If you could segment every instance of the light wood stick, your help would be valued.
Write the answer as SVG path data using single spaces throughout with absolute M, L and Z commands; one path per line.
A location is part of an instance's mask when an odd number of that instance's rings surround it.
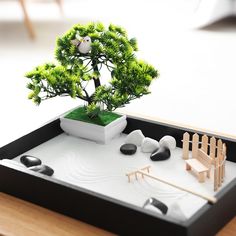
M 216 147 L 216 141 L 215 137 L 212 137 L 210 140 L 210 156 L 212 160 L 212 164 L 214 164 L 215 159 Z
M 215 160 L 214 169 L 215 167 L 214 172 L 214 191 L 217 191 L 218 189 L 218 172 L 219 174 L 218 161 L 219 157 L 216 157 Z
M 217 199 L 215 197 L 209 196 L 199 193 L 196 192 L 187 188 L 174 184 L 170 182 L 157 177 L 151 175 L 141 171 L 136 171 L 139 173 L 143 175 L 158 181 L 166 184 L 179 189 L 183 191 L 187 192 L 202 198 L 208 201 L 208 202 L 213 204 L 217 202 Z
M 217 170 L 218 174 L 217 175 L 217 184 L 219 188 L 221 185 L 221 163 L 222 157 L 221 159 L 222 154 L 223 144 L 221 139 L 219 139 L 217 143 Z
M 226 145 L 224 142 L 223 147 L 223 155 L 224 159 L 223 168 L 223 180 L 224 182 L 225 172 L 225 165 L 226 157 L 226 153 L 227 147 L 226 149 Z
M 128 174 L 125 175 L 128 177 L 128 181 L 130 184 L 130 175 Z
M 204 152 L 208 153 L 208 136 L 207 135 L 203 135 L 202 137 L 202 141 L 201 148 Z
M 214 191 L 217 191 L 218 187 L 217 182 L 217 171 L 215 167 L 214 170 Z
M 189 141 L 190 137 L 189 133 L 185 132 L 183 136 L 183 159 L 189 159 Z
M 149 169 L 152 167 L 150 165 L 145 167 L 140 169 L 144 171 L 146 170 L 149 174 Z
M 193 158 L 197 158 L 199 145 L 199 136 L 196 132 L 193 136 L 192 147 L 192 156 Z
M 219 170 L 219 186 L 223 185 L 222 184 L 222 170 L 223 158 L 223 154 L 221 153 L 220 157 Z

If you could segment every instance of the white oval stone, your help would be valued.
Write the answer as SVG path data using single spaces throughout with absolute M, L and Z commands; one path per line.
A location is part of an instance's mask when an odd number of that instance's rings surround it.
M 125 143 L 129 143 L 134 144 L 137 146 L 141 146 L 141 144 L 143 140 L 145 137 L 142 132 L 141 130 L 135 130 L 133 131 L 129 134 L 127 136 L 125 140 Z
M 167 135 L 163 137 L 162 137 L 160 141 L 159 142 L 160 146 L 164 147 L 168 147 L 171 151 L 172 150 L 176 148 L 176 141 L 174 137 Z
M 151 153 L 158 149 L 159 149 L 160 145 L 159 145 L 158 141 L 155 140 L 151 138 L 145 137 L 147 138 L 144 138 L 142 142 L 141 147 L 142 152 Z

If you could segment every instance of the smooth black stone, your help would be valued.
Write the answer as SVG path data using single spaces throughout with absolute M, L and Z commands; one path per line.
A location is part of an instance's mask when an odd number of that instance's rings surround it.
M 54 174 L 54 170 L 50 167 L 45 165 L 40 165 L 36 166 L 33 166 L 27 169 L 40 173 L 50 176 L 52 176 Z
M 159 149 L 155 151 L 151 154 L 150 159 L 153 161 L 160 161 L 169 159 L 171 155 L 171 153 L 169 149 L 170 148 L 164 147 L 160 147 Z
M 152 197 L 148 199 L 147 200 L 144 204 L 143 208 L 144 208 L 148 205 L 151 205 L 155 207 L 161 211 L 163 215 L 166 215 L 168 211 L 168 209 L 167 205 L 160 201 L 155 198 Z
M 137 150 L 137 146 L 135 144 L 131 144 L 127 143 L 129 144 L 123 144 L 120 148 L 120 150 L 123 154 L 128 155 L 134 155 L 132 154 L 136 153 Z
M 27 167 L 35 166 L 40 165 L 42 164 L 40 163 L 42 163 L 40 159 L 36 157 L 28 155 L 23 155 L 23 157 L 22 155 L 20 159 L 21 163 L 22 163 Z

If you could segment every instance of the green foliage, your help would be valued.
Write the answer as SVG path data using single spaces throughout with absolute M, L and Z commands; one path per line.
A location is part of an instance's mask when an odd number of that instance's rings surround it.
M 97 106 L 97 104 L 93 102 L 94 103 L 88 104 L 85 108 L 86 114 L 89 118 L 93 118 L 98 116 L 98 115 L 101 111 L 99 106 Z
M 102 23 L 90 23 L 86 25 L 77 24 L 73 27 L 61 37 L 57 38 L 56 42 L 55 55 L 58 62 L 58 65 L 47 63 L 37 67 L 25 75 L 30 81 L 27 86 L 31 91 L 28 97 L 38 104 L 43 100 L 58 96 L 70 96 L 73 98 L 79 98 L 89 103 L 86 109 L 87 114 L 91 117 L 97 116 L 101 112 L 98 105 L 101 104 L 105 105 L 105 110 L 111 111 L 123 106 L 132 100 L 149 93 L 148 89 L 153 79 L 158 77 L 158 71 L 151 65 L 145 62 L 136 59 L 135 52 L 138 50 L 136 38 L 129 39 L 126 31 L 122 27 L 110 24 L 107 29 Z M 91 49 L 88 53 L 84 54 L 79 51 L 77 46 L 71 42 L 78 39 L 78 35 L 81 37 L 89 36 L 91 39 Z M 100 72 L 102 67 L 106 67 L 110 71 L 111 77 L 108 84 L 104 85 L 100 85 Z M 89 94 L 85 87 L 90 81 L 94 83 L 95 87 L 93 93 Z
M 57 96 L 60 96 L 65 94 L 70 96 L 73 98 L 77 97 L 83 99 L 80 77 L 72 73 L 72 71 L 60 65 L 57 66 L 53 64 L 46 64 L 36 67 L 35 69 L 27 73 L 26 77 L 30 79 L 30 82 L 26 86 L 33 91 L 29 94 L 28 98 L 33 100 L 38 106 L 42 100 L 50 98 Z

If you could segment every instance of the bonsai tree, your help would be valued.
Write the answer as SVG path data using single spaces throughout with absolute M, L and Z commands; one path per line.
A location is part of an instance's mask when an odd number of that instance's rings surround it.
M 121 107 L 133 100 L 149 93 L 148 89 L 153 79 L 158 76 L 158 71 L 151 65 L 136 58 L 135 53 L 137 50 L 137 43 L 135 38 L 129 39 L 125 30 L 121 27 L 110 24 L 106 29 L 102 23 L 90 23 L 86 25 L 77 24 L 61 37 L 57 38 L 56 44 L 55 55 L 58 63 L 48 63 L 38 66 L 33 70 L 27 73 L 26 76 L 31 81 L 26 85 L 31 91 L 28 98 L 33 100 L 36 104 L 40 104 L 44 100 L 58 96 L 68 96 L 84 100 L 86 103 L 84 110 L 90 118 L 97 117 L 103 111 L 114 111 L 116 108 Z M 101 73 L 103 68 L 107 69 L 110 75 L 106 84 L 101 85 Z M 92 91 L 88 89 L 88 83 L 93 83 L 94 87 Z

